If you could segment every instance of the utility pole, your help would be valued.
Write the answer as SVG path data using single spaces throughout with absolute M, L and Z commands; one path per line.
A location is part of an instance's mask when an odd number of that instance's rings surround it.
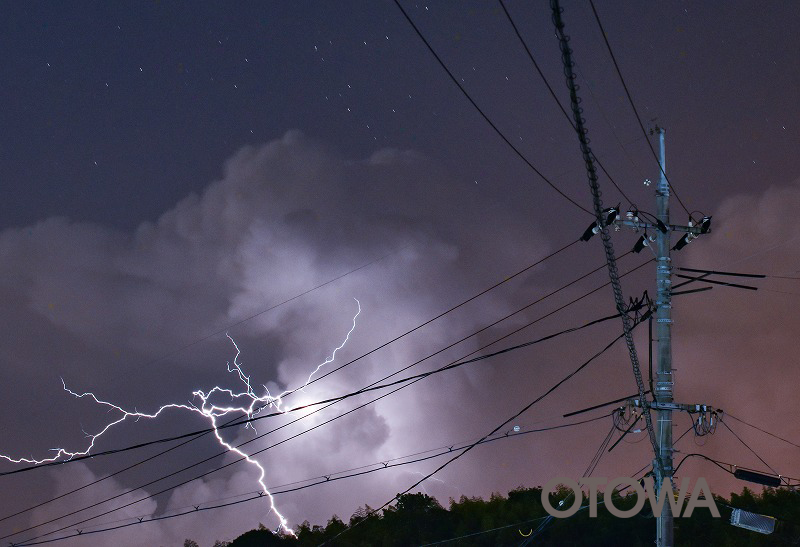
M 659 495 L 663 484 L 673 485 L 673 427 L 672 412 L 677 411 L 699 413 L 698 424 L 702 425 L 707 413 L 712 421 L 718 410 L 703 404 L 680 404 L 674 402 L 674 382 L 671 347 L 673 322 L 671 313 L 672 283 L 671 251 L 681 249 L 695 238 L 710 231 L 711 217 L 704 217 L 696 226 L 691 219 L 687 226 L 674 225 L 670 223 L 669 201 L 670 189 L 665 170 L 665 130 L 657 126 L 650 133 L 659 135 L 660 153 L 660 178 L 656 190 L 656 216 L 648 215 L 655 223 L 640 217 L 645 214 L 635 210 L 629 211 L 623 216 L 615 213 L 608 222 L 618 227 L 625 226 L 643 233 L 633 250 L 638 253 L 648 246 L 654 252 L 656 263 L 656 305 L 657 368 L 653 392 L 653 401 L 630 400 L 628 404 L 638 407 L 648 407 L 656 412 L 657 421 L 655 429 L 658 450 L 653 461 L 653 471 L 656 490 Z M 656 546 L 661 547 L 674 547 L 674 521 L 670 503 L 663 503 L 661 514 L 657 516 Z M 684 236 L 671 248 L 671 232 L 684 232 Z M 591 225 L 584 235 L 584 240 L 589 238 L 594 229 Z M 674 487 L 670 485 L 670 491 L 667 495 L 672 496 Z
M 586 167 L 593 199 L 595 220 L 585 231 L 579 240 L 588 241 L 594 234 L 600 234 L 604 247 L 616 305 L 622 317 L 624 332 L 639 393 L 638 406 L 641 406 L 654 452 L 653 468 L 657 495 L 668 484 L 670 497 L 674 495 L 673 470 L 672 411 L 677 410 L 689 410 L 689 405 L 675 404 L 673 398 L 674 385 L 671 352 L 671 302 L 672 292 L 671 277 L 672 273 L 670 251 L 681 249 L 695 238 L 710 231 L 711 216 L 704 217 L 695 227 L 690 213 L 688 226 L 675 226 L 670 224 L 669 206 L 670 188 L 665 171 L 665 131 L 657 126 L 655 130 L 660 140 L 660 156 L 659 160 L 660 178 L 656 190 L 656 216 L 636 210 L 634 205 L 622 219 L 619 207 L 602 208 L 598 179 L 579 103 L 571 53 L 561 16 L 562 10 L 558 0 L 551 0 L 552 17 L 560 47 L 564 72 L 569 90 L 574 123 Z M 636 351 L 631 334 L 630 318 L 625 313 L 613 249 L 606 227 L 613 224 L 616 231 L 623 225 L 644 232 L 632 250 L 637 253 L 649 246 L 655 253 L 657 296 L 655 312 L 658 338 L 657 373 L 652 401 L 645 400 L 645 394 Z M 660 547 L 673 547 L 674 522 L 670 503 L 664 503 L 657 519 L 656 544 Z M 686 234 L 671 248 L 671 231 L 682 231 Z M 657 424 L 653 428 L 650 409 L 656 410 Z M 699 419 L 701 426 L 705 420 L 705 409 Z M 641 219 L 640 215 L 646 215 L 651 221 Z
M 660 403 L 672 403 L 674 382 L 672 367 L 671 338 L 672 331 L 671 304 L 671 283 L 670 230 L 663 232 L 657 229 L 655 242 L 657 295 L 656 302 L 657 366 L 654 399 Z M 659 494 L 662 482 L 666 479 L 672 482 L 673 468 L 673 443 L 672 410 L 660 409 L 657 413 L 657 424 L 656 431 L 659 453 L 654 465 L 656 472 L 656 492 Z M 656 126 L 655 131 L 659 136 L 660 150 L 660 178 L 656 190 L 657 217 L 665 226 L 670 227 L 669 203 L 670 191 L 665 172 L 665 130 Z M 670 503 L 665 503 L 657 520 L 656 546 L 667 547 L 674 545 L 674 523 Z

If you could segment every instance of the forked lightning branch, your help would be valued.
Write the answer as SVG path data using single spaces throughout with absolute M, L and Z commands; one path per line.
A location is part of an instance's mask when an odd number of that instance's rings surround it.
M 129 419 L 155 419 L 168 410 L 181 410 L 199 414 L 210 421 L 216 439 L 221 446 L 245 459 L 249 464 L 256 468 L 258 475 L 257 482 L 261 491 L 269 501 L 271 510 L 279 520 L 279 528 L 288 534 L 294 535 L 293 531 L 288 525 L 288 521 L 276 508 L 273 497 L 268 490 L 265 483 L 266 470 L 255 458 L 224 440 L 218 428 L 218 419 L 230 415 L 243 415 L 250 419 L 264 409 L 271 407 L 280 412 L 290 412 L 294 407 L 283 407 L 283 397 L 292 392 L 304 389 L 321 369 L 335 360 L 337 352 L 346 345 L 355 329 L 357 320 L 361 312 L 360 302 L 356 298 L 357 310 L 352 320 L 352 324 L 342 342 L 308 376 L 305 382 L 300 388 L 284 391 L 278 395 L 272 395 L 266 385 L 262 384 L 264 395 L 257 395 L 253 388 L 250 376 L 245 373 L 239 360 L 241 351 L 232 337 L 226 334 L 236 351 L 233 361 L 227 364 L 228 372 L 235 373 L 246 390 L 238 393 L 232 389 L 214 385 L 208 392 L 199 389 L 192 392 L 192 398 L 189 403 L 175 403 L 165 404 L 152 413 L 126 410 L 118 405 L 101 399 L 91 392 L 78 393 L 69 389 L 62 377 L 62 384 L 65 391 L 77 398 L 88 398 L 118 413 L 119 417 L 102 427 L 99 432 L 88 435 L 88 445 L 82 450 L 72 451 L 62 448 L 54 448 L 52 456 L 40 459 L 28 458 L 17 458 L 0 453 L 0 458 L 12 463 L 41 464 L 59 461 L 67 461 L 73 458 L 90 454 L 98 440 L 113 428 Z M 249 421 L 245 426 L 254 429 Z M 243 400 L 246 404 L 238 403 Z

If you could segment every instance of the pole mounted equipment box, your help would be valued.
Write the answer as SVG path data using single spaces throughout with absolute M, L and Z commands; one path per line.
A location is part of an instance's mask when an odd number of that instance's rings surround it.
M 735 526 L 749 530 L 767 535 L 774 532 L 776 522 L 775 518 L 754 513 L 739 509 L 735 509 L 732 511 L 730 523 Z

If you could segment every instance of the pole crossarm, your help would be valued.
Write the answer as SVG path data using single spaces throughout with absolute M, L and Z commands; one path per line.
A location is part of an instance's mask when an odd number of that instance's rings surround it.
M 644 229 L 661 230 L 661 227 L 656 224 L 638 219 L 634 219 L 630 220 L 617 218 L 611 224 L 632 228 L 636 231 Z M 711 228 L 704 230 L 699 226 L 688 226 L 671 224 L 667 226 L 669 231 L 682 232 L 686 232 L 695 235 L 700 235 L 711 232 Z
M 662 402 L 645 400 L 643 404 L 640 398 L 632 398 L 627 401 L 629 405 L 639 408 L 646 407 L 657 410 L 672 411 L 684 411 L 690 413 L 706 412 L 709 413 L 724 414 L 724 410 L 704 404 L 690 404 L 671 402 Z

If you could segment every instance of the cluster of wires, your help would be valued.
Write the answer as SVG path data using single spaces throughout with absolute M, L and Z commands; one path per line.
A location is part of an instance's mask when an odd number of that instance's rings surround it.
M 615 429 L 626 434 L 631 432 L 634 433 L 638 433 L 642 430 L 631 430 L 634 425 L 638 423 L 642 416 L 631 403 L 620 407 L 611 415 Z
M 626 306 L 621 299 L 621 290 L 619 287 L 619 278 L 627 274 L 619 275 L 616 271 L 616 260 L 613 255 L 613 249 L 608 248 L 607 251 L 611 280 L 610 282 L 615 290 L 615 295 L 618 314 L 602 320 L 619 317 L 623 318 L 623 325 L 624 337 L 629 344 L 629 352 L 632 345 L 630 338 L 630 331 L 634 327 L 650 317 L 653 312 L 653 304 L 646 292 L 641 299 L 631 298 Z M 518 272 L 511 276 L 479 293 L 412 329 L 390 340 L 357 358 L 350 361 L 314 379 L 311 383 L 321 380 L 329 375 L 337 372 L 341 369 L 381 349 L 411 333 L 426 326 L 430 323 L 451 312 L 491 290 L 528 270 L 539 263 L 552 257 L 572 246 L 577 242 L 571 242 L 552 254 Z M 398 384 L 403 383 L 404 385 L 391 392 L 387 393 L 388 395 L 408 385 L 436 373 L 482 359 L 508 351 L 521 348 L 551 338 L 546 336 L 545 338 L 503 350 L 467 361 L 462 361 L 474 352 L 456 360 L 445 366 L 428 373 L 418 375 L 393 382 L 389 384 L 377 386 L 373 384 L 355 392 L 333 399 L 316 403 L 313 404 L 331 403 L 327 406 L 329 406 L 341 400 L 370 391 L 374 388 L 381 389 Z M 480 109 L 457 80 L 450 72 L 438 56 L 430 47 L 427 41 L 415 27 L 406 13 L 398 1 L 398 6 L 425 43 L 451 78 L 483 117 L 498 134 L 531 169 L 535 172 L 549 185 L 564 198 L 573 205 L 587 213 L 592 214 L 591 212 L 583 207 L 565 194 L 535 168 L 522 154 L 519 150 L 515 148 L 486 115 Z M 604 439 L 591 461 L 584 475 L 589 477 L 599 463 L 601 457 L 606 451 L 608 446 L 613 439 L 615 430 L 627 432 L 643 417 L 643 413 L 638 413 L 631 408 L 627 411 L 612 413 L 613 426 Z M 623 338 L 622 335 L 613 341 L 606 347 L 584 364 L 530 404 L 524 408 L 517 414 L 499 426 L 494 431 L 475 442 L 460 448 L 461 451 L 452 461 L 461 455 L 469 451 L 475 446 L 494 440 L 492 436 L 496 433 L 498 429 L 505 425 L 550 393 L 573 375 L 578 372 L 596 357 L 597 357 L 605 351 L 615 342 Z M 203 436 L 209 434 L 212 430 L 200 430 L 178 436 L 165 439 L 160 439 L 151 443 L 129 447 L 117 450 L 108 451 L 108 455 L 124 451 L 140 448 L 146 445 L 160 443 L 169 442 L 180 439 L 187 439 L 186 441 L 147 459 L 137 461 L 134 465 L 125 468 L 110 476 L 117 474 L 132 468 L 157 457 Z M 580 117 L 577 105 L 577 95 L 573 101 L 573 114 L 575 117 L 575 123 L 570 122 L 578 133 L 583 137 L 584 155 L 588 165 L 595 161 L 602 168 L 594 155 L 588 147 L 588 140 L 585 136 L 585 130 L 583 127 L 583 121 Z M 693 424 L 696 436 L 701 436 L 713 433 L 716 426 L 716 415 L 710 415 L 707 417 L 704 415 L 699 417 L 697 424 Z M 363 265 L 358 268 L 306 291 L 268 309 L 260 312 L 258 315 L 262 314 L 280 305 L 287 303 L 312 291 L 318 289 L 343 277 L 377 262 L 387 257 L 382 257 L 374 261 Z M 497 321 L 475 333 L 473 333 L 434 353 L 382 379 L 378 382 L 388 379 L 391 376 L 418 364 L 427 359 L 434 356 L 474 335 L 495 325 L 501 321 Z M 261 450 L 256 453 L 266 450 L 302 434 L 317 428 L 331 421 L 363 407 L 385 396 L 383 396 L 368 402 L 338 416 L 302 432 Z M 106 499 L 92 505 L 88 506 L 36 525 L 32 526 L 25 530 L 30 530 L 75 514 L 86 509 L 91 508 L 119 497 L 115 496 L 112 498 Z M 168 474 L 146 484 L 141 486 L 148 486 L 196 466 L 207 462 L 216 457 L 223 455 L 226 451 L 191 465 L 173 473 Z M 631 358 L 640 393 L 643 399 L 644 389 L 639 371 L 638 359 L 633 351 Z M 143 500 L 174 489 L 177 485 L 173 485 L 156 493 L 126 505 L 107 511 L 101 514 L 107 514 L 118 510 Z M 234 461 L 180 483 L 181 484 L 203 477 L 227 467 L 238 462 Z M 35 540 L 69 528 L 76 525 L 72 524 L 28 539 Z M 219 428 L 227 427 L 235 427 L 251 421 L 239 419 L 222 425 Z M 599 199 L 600 193 L 596 186 L 596 179 L 593 191 L 595 200 L 595 209 L 599 211 L 600 204 Z M 47 502 L 42 503 L 19 512 L 2 518 L 1 520 L 17 516 L 25 512 L 40 506 Z M 62 497 L 92 485 L 104 479 L 98 479 L 97 481 L 80 487 L 73 491 L 58 497 Z M 532 303 L 502 319 L 505 319 L 543 300 L 539 299 Z M 160 357 L 159 360 L 183 350 L 190 346 L 186 346 L 176 350 L 168 355 Z M 509 334 L 492 342 L 492 344 L 511 335 L 522 329 L 518 329 Z M 652 439 L 652 427 L 650 423 L 649 415 L 647 415 L 648 427 Z M 97 515 L 83 520 L 77 524 L 89 521 L 101 515 Z M 67 538 L 63 537 L 52 538 L 44 541 L 55 541 Z M 326 406 L 314 412 L 297 419 L 299 420 L 328 407 Z M 191 344 L 198 343 L 209 338 L 212 334 Z M 573 283 L 570 283 L 550 294 L 554 294 Z M 243 319 L 240 323 L 252 319 L 256 315 Z M 581 327 L 577 327 L 564 332 L 571 332 L 588 325 Z M 562 112 L 566 115 L 569 121 L 569 116 L 562 106 Z M 20 532 L 16 532 L 5 537 L 7 538 L 15 535 Z M 524 326 L 524 328 L 539 320 L 538 319 Z M 295 422 L 293 421 L 279 427 L 284 427 Z M 87 456 L 86 458 L 97 457 L 97 454 Z M 584 296 L 572 301 L 568 305 L 572 304 Z M 271 433 L 280 428 L 276 428 L 267 433 Z M 586 276 L 582 276 L 575 281 L 583 279 Z M 623 195 L 627 198 L 620 188 L 617 187 Z M 476 351 L 479 351 L 488 346 L 484 346 Z M 325 482 L 331 480 L 327 476 Z M 84 458 L 77 458 L 73 461 L 76 461 Z M 604 287 L 608 285 L 608 283 L 597 289 Z M 563 44 L 566 46 L 566 37 Z M 294 392 L 289 392 L 287 396 L 292 394 Z M 571 92 L 575 95 L 575 89 Z M 59 465 L 66 462 L 58 462 Z M 268 416 L 261 416 L 260 419 Z M 551 89 L 551 94 L 555 95 Z M 598 270 L 593 270 L 590 274 L 594 272 Z M 585 296 L 596 291 L 592 291 Z M 405 382 L 411 382 L 406 385 Z M 241 503 L 240 500 L 235 503 Z M 142 522 L 141 518 L 138 523 Z M 214 427 L 214 431 L 218 430 Z M 16 470 L 19 472 L 24 470 Z M 250 442 L 256 439 L 251 439 Z M 38 468 L 42 466 L 35 466 Z
M 696 412 L 689 411 L 690 416 L 692 419 L 692 424 L 694 431 L 696 437 L 702 437 L 708 435 L 713 435 L 716 431 L 717 426 L 719 419 L 719 415 L 721 411 L 713 410 L 708 410 Z
M 675 468 L 676 473 L 685 461 L 691 458 L 699 458 L 713 464 L 723 471 L 733 476 L 742 480 L 747 480 L 751 482 L 750 478 L 743 478 L 744 473 L 754 474 L 760 477 L 772 477 L 781 483 L 780 487 L 787 488 L 793 490 L 800 488 L 800 478 L 779 474 L 773 470 L 765 471 L 735 464 L 715 459 L 700 453 L 687 453 L 681 460 Z
M 573 70 L 572 50 L 569 46 L 569 37 L 565 34 L 563 21 L 561 17 L 562 10 L 558 0 L 551 0 L 552 19 L 559 42 L 566 83 L 570 93 L 570 102 L 581 151 L 585 164 L 595 212 L 604 249 L 616 307 L 621 314 L 624 335 L 629 354 L 632 369 L 641 400 L 645 400 L 645 387 L 640 368 L 638 356 L 631 332 L 631 319 L 624 313 L 625 306 L 612 242 L 608 230 L 603 223 L 603 209 L 597 174 L 595 169 L 584 121 Z M 661 458 L 649 409 L 644 407 L 643 412 L 649 439 L 660 466 Z
M 123 505 L 120 507 L 113 508 L 102 512 L 101 513 L 64 526 L 60 526 L 55 529 L 33 537 L 30 537 L 20 542 L 16 542 L 17 545 L 26 544 L 33 544 L 42 540 L 48 541 L 61 539 L 65 539 L 69 536 L 52 537 L 52 535 L 70 529 L 74 529 L 90 521 L 114 512 L 149 498 L 152 498 L 158 495 L 172 490 L 176 487 L 196 479 L 207 476 L 212 473 L 216 472 L 235 464 L 238 460 L 216 467 L 216 468 L 185 480 L 176 485 L 171 485 L 164 488 L 153 494 L 148 495 Z M 81 511 L 94 507 L 117 498 L 131 491 L 127 491 L 112 497 L 112 498 L 102 500 L 89 506 L 68 512 L 68 513 L 47 521 L 35 524 L 23 530 L 17 530 L 13 535 L 15 535 L 24 531 L 28 531 L 40 526 L 45 525 L 60 519 L 76 514 Z M 373 399 L 358 406 L 353 409 L 332 418 L 314 426 L 288 438 L 253 453 L 252 455 L 262 452 L 267 449 L 287 441 L 301 434 L 310 432 L 311 430 L 316 429 L 335 419 L 342 417 L 367 405 L 378 399 Z M 148 486 L 166 478 L 171 477 L 179 473 L 204 463 L 217 456 L 222 455 L 222 453 L 220 453 L 193 464 L 191 464 L 177 471 L 156 479 L 140 486 L 136 489 L 142 488 L 142 489 Z M 567 304 L 557 309 L 561 309 L 575 303 L 585 297 L 599 290 L 608 284 L 604 284 L 586 293 L 582 296 L 572 300 Z M 386 394 L 377 398 L 379 399 L 389 395 L 397 390 L 407 386 L 430 375 L 428 372 L 415 378 L 413 382 L 403 383 L 403 385 L 398 386 L 396 390 L 393 390 Z M 616 315 L 598 320 L 603 321 L 617 317 Z M 501 350 L 494 353 L 498 354 L 503 353 L 511 348 L 507 348 L 506 350 Z M 525 326 L 513 330 L 513 332 L 519 332 Z M 496 342 L 510 335 L 510 333 L 494 341 Z M 442 367 L 436 370 L 445 370 L 453 367 Z M 648 263 L 646 262 L 641 265 L 626 273 L 626 274 Z M 541 341 L 552 338 L 552 335 L 543 338 Z M 589 273 L 602 269 L 603 265 L 599 267 Z M 492 344 L 487 344 L 487 345 L 475 351 L 479 351 Z M 571 332 L 578 329 L 569 329 L 564 332 Z M 45 536 L 50 536 L 52 540 L 45 540 Z M 277 428 L 263 434 L 266 435 L 276 430 Z M 528 325 L 532 324 L 538 321 L 538 319 L 528 323 Z M 527 343 L 519 346 L 524 347 L 531 344 Z M 460 365 L 462 360 L 460 359 L 455 361 Z M 565 288 L 573 283 L 571 282 L 563 287 Z M 578 277 L 578 279 L 582 279 L 586 275 Z M 555 312 L 550 312 L 545 315 L 550 315 Z M 473 446 L 471 445 L 465 449 L 465 451 Z M 279 427 L 283 427 L 289 424 L 285 424 Z M 252 440 L 246 441 L 247 443 L 254 441 Z M 588 323 L 592 324 L 598 321 Z M 396 374 L 399 370 L 391 375 Z M 17 514 L 23 513 L 21 512 L 15 513 Z M 541 298 L 536 300 L 541 301 Z M 463 356 L 468 358 L 468 355 Z M 434 354 L 440 353 L 438 351 Z M 300 418 L 306 417 L 304 415 Z M 557 289 L 553 294 L 558 291 Z M 333 404 L 334 400 L 330 403 Z M 90 486 L 89 484 L 84 486 Z M 9 515 L 10 518 L 13 515 Z M 33 507 L 27 509 L 32 509 Z M 84 488 L 82 487 L 78 489 Z
M 584 472 L 582 476 L 585 477 L 590 477 L 599 464 L 602 457 L 605 453 L 614 436 L 617 426 L 616 421 L 601 443 Z
M 641 297 L 630 297 L 628 305 L 624 308 L 627 314 L 632 314 L 632 320 L 637 324 L 649 318 L 654 313 L 656 308 L 646 289 Z

